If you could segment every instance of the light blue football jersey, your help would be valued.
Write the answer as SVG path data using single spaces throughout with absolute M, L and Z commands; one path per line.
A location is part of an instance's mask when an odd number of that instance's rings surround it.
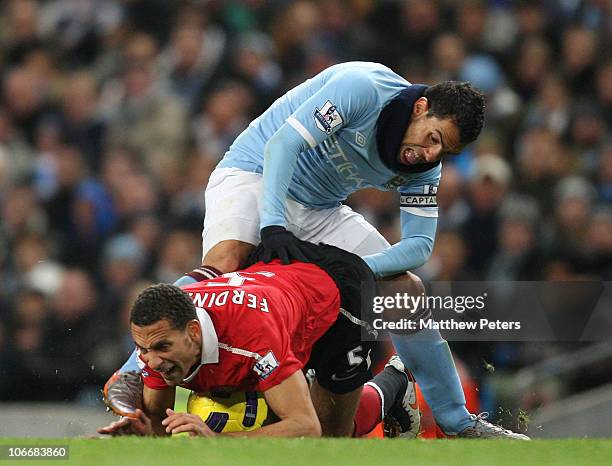
M 239 135 L 221 161 L 218 167 L 234 167 L 263 174 L 264 182 L 263 207 L 261 214 L 261 226 L 286 225 L 284 207 L 287 196 L 307 206 L 318 209 L 334 207 L 346 199 L 348 195 L 360 189 L 371 187 L 383 190 L 399 190 L 401 195 L 402 240 L 385 252 L 364 258 L 378 276 L 399 272 L 420 266 L 430 255 L 436 228 L 437 208 L 435 196 L 441 173 L 441 165 L 420 173 L 398 174 L 386 167 L 379 155 L 376 142 L 376 124 L 382 108 L 410 83 L 380 63 L 350 62 L 333 66 L 294 88 L 278 99 Z

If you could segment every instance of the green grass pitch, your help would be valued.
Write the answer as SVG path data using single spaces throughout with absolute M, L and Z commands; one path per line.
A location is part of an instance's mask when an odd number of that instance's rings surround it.
M 0 464 L 31 465 L 81 465 L 103 466 L 144 465 L 148 466 L 201 465 L 295 466 L 336 465 L 358 466 L 363 465 L 390 466 L 399 465 L 442 465 L 446 466 L 465 465 L 475 466 L 526 465 L 584 465 L 595 466 L 612 464 L 612 440 L 537 440 L 530 442 L 459 440 L 447 440 L 429 441 L 425 440 L 299 439 L 193 439 L 184 437 L 164 439 L 123 438 L 107 439 L 0 439 L 0 445 L 69 445 L 69 460 L 42 460 L 38 461 L 20 460 L 0 461 Z

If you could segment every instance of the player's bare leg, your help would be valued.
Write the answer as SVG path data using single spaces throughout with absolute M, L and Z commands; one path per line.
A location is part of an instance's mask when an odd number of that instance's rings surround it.
M 327 437 L 350 437 L 353 433 L 355 415 L 363 387 L 359 387 L 353 391 L 346 394 L 335 394 L 320 386 L 315 379 L 311 387 L 311 398 L 321 424 L 322 432 L 322 436 Z
M 245 267 L 248 256 L 256 248 L 252 244 L 236 240 L 226 240 L 218 243 L 208 251 L 202 261 L 202 265 L 214 267 L 222 273 L 227 273 L 235 271 Z

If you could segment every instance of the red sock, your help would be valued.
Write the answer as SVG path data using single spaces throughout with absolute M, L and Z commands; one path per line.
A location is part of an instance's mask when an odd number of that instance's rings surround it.
M 355 426 L 354 437 L 359 437 L 368 433 L 374 429 L 378 423 L 382 422 L 382 405 L 380 396 L 376 389 L 369 385 L 365 385 L 363 389 L 357 411 L 355 415 L 354 422 Z

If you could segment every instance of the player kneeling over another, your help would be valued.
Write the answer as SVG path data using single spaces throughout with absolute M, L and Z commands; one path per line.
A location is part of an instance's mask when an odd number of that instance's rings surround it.
M 413 407 L 414 385 L 398 358 L 393 358 L 385 369 L 363 389 L 364 383 L 371 379 L 370 354 L 375 345 L 376 333 L 364 319 L 371 309 L 375 288 L 374 276 L 369 268 L 358 256 L 334 247 L 301 242 L 312 263 L 296 262 L 283 266 L 276 260 L 270 263 L 259 262 L 244 270 L 183 287 L 162 284 L 149 287 L 138 296 L 131 311 L 131 330 L 143 367 L 143 409 L 99 431 L 110 434 L 164 435 L 188 432 L 192 435 L 209 436 L 217 435 L 197 415 L 174 412 L 175 386 L 181 386 L 198 392 L 215 391 L 263 391 L 266 402 L 280 420 L 256 430 L 225 435 L 272 436 L 345 436 L 366 434 L 386 415 L 393 417 L 403 434 L 417 435 L 418 429 L 418 411 Z M 303 372 L 307 368 L 314 368 L 316 376 L 310 390 Z M 253 262 L 259 260 L 262 249 L 254 252 Z

